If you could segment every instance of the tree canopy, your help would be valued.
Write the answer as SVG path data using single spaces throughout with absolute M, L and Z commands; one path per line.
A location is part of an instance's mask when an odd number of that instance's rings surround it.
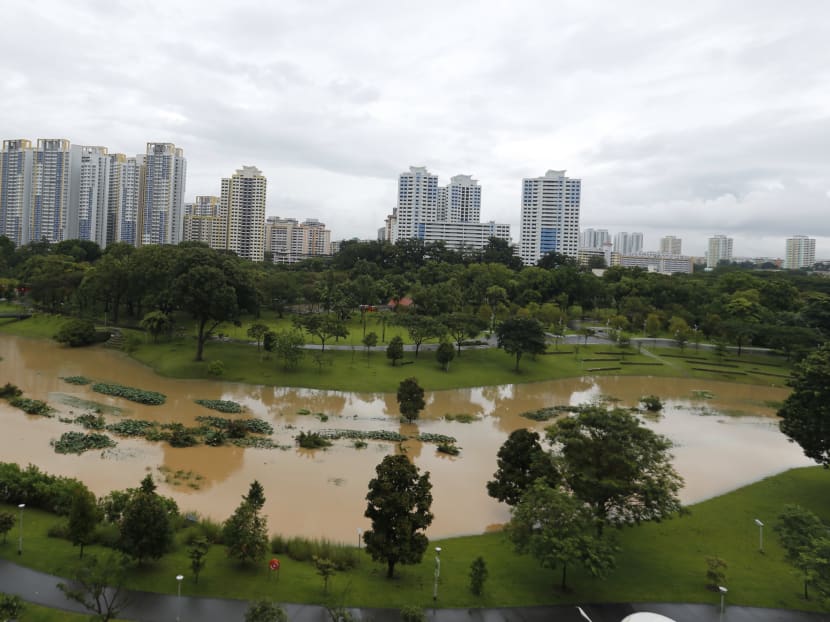
M 795 367 L 788 383 L 794 390 L 785 400 L 778 414 L 781 418 L 780 429 L 790 440 L 798 443 L 802 448 L 805 455 L 826 468 L 830 467 L 830 345 L 824 344 Z
M 499 450 L 497 459 L 498 469 L 493 475 L 494 479 L 487 482 L 487 491 L 490 496 L 514 507 L 520 500 L 522 496 L 537 479 L 542 479 L 552 486 L 557 483 L 557 474 L 547 453 L 543 449 L 539 441 L 540 437 L 537 432 L 521 428 L 512 432 Z

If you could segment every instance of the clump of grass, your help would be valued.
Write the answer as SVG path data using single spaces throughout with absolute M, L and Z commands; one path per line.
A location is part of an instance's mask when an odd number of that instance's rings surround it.
M 476 416 L 471 414 L 466 413 L 452 414 L 449 413 L 444 415 L 444 419 L 448 421 L 452 421 L 469 424 L 480 419 Z

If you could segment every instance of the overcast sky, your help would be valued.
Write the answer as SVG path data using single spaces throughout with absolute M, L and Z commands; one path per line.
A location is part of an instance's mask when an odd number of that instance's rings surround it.
M 373 238 L 396 202 L 397 176 L 411 165 L 426 166 L 445 184 L 453 174 L 472 174 L 482 185 L 482 219 L 509 223 L 517 243 L 521 179 L 559 168 L 583 180 L 581 227 L 645 232 L 644 249 L 656 249 L 663 234 L 682 236 L 684 254 L 703 255 L 706 238 L 719 232 L 733 237 L 735 256 L 783 256 L 785 237 L 803 233 L 817 238 L 817 257 L 830 259 L 830 3 L 824 0 L 566 1 L 399 2 L 393 1 L 192 1 L 41 0 L 4 2 L 0 75 L 0 138 L 69 138 L 73 143 L 107 146 L 111 152 L 143 153 L 147 141 L 174 142 L 188 158 L 187 201 L 199 194 L 219 194 L 220 180 L 243 165 L 257 165 L 268 178 L 268 215 L 322 219 L 336 238 Z

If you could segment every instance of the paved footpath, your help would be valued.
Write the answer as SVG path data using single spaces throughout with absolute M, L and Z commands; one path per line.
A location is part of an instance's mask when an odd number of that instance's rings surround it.
M 661 614 L 679 622 L 830 622 L 830 613 L 809 613 L 785 610 L 732 606 L 727 606 L 722 618 L 717 605 L 659 603 L 630 603 L 618 604 L 580 605 L 593 622 L 619 622 L 629 614 L 639 611 L 649 611 Z M 242 622 L 249 603 L 240 600 L 182 596 L 180 602 L 176 595 L 131 591 L 127 607 L 118 618 L 138 622 L 192 621 L 205 622 Z M 428 622 L 586 622 L 574 606 L 546 606 L 484 609 L 455 609 L 429 608 L 425 610 Z M 58 609 L 87 613 L 80 605 L 68 600 L 56 586 L 61 578 L 29 569 L 5 560 L 0 560 L 0 592 L 15 594 L 28 601 Z M 332 622 L 326 609 L 317 605 L 283 604 L 291 622 Z M 401 622 L 397 609 L 349 608 L 355 620 L 369 622 Z

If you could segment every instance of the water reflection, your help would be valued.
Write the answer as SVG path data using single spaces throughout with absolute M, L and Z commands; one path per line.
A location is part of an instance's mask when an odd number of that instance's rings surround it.
M 99 348 L 68 350 L 50 342 L 0 336 L 0 370 L 6 380 L 20 386 L 29 397 L 47 400 L 65 416 L 80 414 L 81 410 L 49 400 L 52 393 L 129 409 L 128 417 L 195 424 L 197 415 L 216 414 L 194 403 L 194 399 L 224 399 L 243 403 L 249 414 L 272 422 L 275 442 L 288 448 L 273 450 L 199 447 L 180 449 L 136 439 L 120 439 L 115 450 L 68 456 L 53 453 L 48 442 L 74 427 L 53 419 L 30 417 L 0 401 L 0 454 L 2 460 L 36 464 L 46 471 L 80 477 L 99 495 L 116 488 L 135 487 L 148 471 L 158 479 L 161 492 L 175 497 L 182 508 L 223 520 L 232 512 L 254 478 L 264 484 L 271 529 L 289 535 L 324 536 L 351 542 L 357 527 L 367 528 L 363 514 L 368 483 L 383 455 L 404 451 L 422 471 L 429 471 L 434 490 L 432 537 L 484 531 L 509 519 L 507 508 L 486 496 L 485 484 L 496 468 L 496 453 L 510 432 L 523 426 L 542 432 L 547 424 L 521 418 L 519 413 L 557 404 L 576 404 L 614 398 L 623 406 L 636 405 L 642 395 L 657 394 L 667 403 L 661 417 L 648 419 L 645 424 L 675 441 L 675 464 L 687 482 L 682 494 L 685 503 L 717 494 L 787 468 L 809 464 L 797 445 L 791 444 L 778 432 L 772 403 L 786 397 L 787 389 L 670 378 L 577 378 L 559 381 L 426 393 L 427 405 L 417 423 L 401 423 L 395 394 L 352 393 L 163 378 L 121 354 Z M 326 450 L 301 450 L 293 442 L 300 430 L 313 431 L 333 428 L 398 432 L 402 434 L 434 433 L 455 436 L 462 453 L 456 458 L 437 452 L 434 444 L 411 440 L 401 443 L 370 441 L 365 449 L 355 449 L 353 440 L 339 440 Z M 93 393 L 89 387 L 66 384 L 60 376 L 80 375 L 166 393 L 167 403 L 156 408 Z M 465 413 L 480 417 L 473 424 L 445 420 L 444 415 Z M 743 417 L 725 416 L 737 412 L 749 414 Z

